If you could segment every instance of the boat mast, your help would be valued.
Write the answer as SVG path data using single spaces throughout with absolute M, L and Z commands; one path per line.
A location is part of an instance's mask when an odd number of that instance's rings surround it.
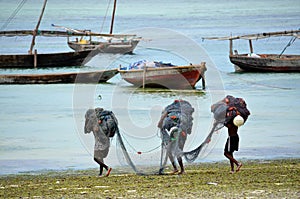
M 231 39 L 229 39 L 229 54 L 230 56 L 233 55 L 233 40 Z
M 32 54 L 32 51 L 35 44 L 35 40 L 38 30 L 41 20 L 43 16 L 47 1 L 48 0 L 44 0 L 44 2 L 42 10 L 37 24 L 33 32 L 33 36 L 30 48 L 28 52 L 30 54 Z
M 252 40 L 250 38 L 249 41 L 250 52 L 252 55 L 253 51 Z
M 112 16 L 111 22 L 110 33 L 111 35 L 113 32 L 114 18 L 115 16 L 116 6 L 117 0 L 114 0 L 114 4 Z

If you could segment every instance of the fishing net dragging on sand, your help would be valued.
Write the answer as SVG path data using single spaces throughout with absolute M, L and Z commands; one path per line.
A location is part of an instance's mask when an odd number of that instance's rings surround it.
M 198 156 L 203 154 L 208 145 L 212 145 L 213 142 L 207 140 L 198 148 L 189 152 L 183 152 L 183 147 L 188 136 L 192 133 L 193 119 L 192 115 L 194 111 L 194 109 L 189 102 L 182 100 L 176 100 L 166 107 L 162 112 L 160 120 L 158 124 L 159 129 L 157 134 L 147 139 L 140 138 L 131 136 L 123 132 L 117 134 L 117 155 L 119 162 L 123 167 L 126 166 L 132 169 L 136 173 L 141 175 L 144 174 L 162 174 L 167 167 L 169 160 L 184 156 L 188 162 L 192 162 L 196 160 Z M 220 127 L 218 126 L 214 126 L 214 130 L 208 137 L 212 140 L 213 132 L 217 132 Z M 157 143 L 150 147 L 146 147 L 151 143 Z M 137 150 L 142 149 L 144 150 Z
M 125 132 L 121 130 L 121 133 L 117 132 L 116 145 L 116 154 L 119 162 L 122 167 L 122 170 L 128 171 L 133 170 L 136 174 L 141 175 L 150 174 L 154 174 L 158 173 L 159 168 L 160 146 L 160 139 L 158 136 L 154 136 L 151 138 L 146 139 L 135 137 L 129 135 Z

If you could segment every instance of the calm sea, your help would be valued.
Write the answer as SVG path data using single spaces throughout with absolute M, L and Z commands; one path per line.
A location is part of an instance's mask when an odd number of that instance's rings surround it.
M 135 160 L 137 164 L 159 159 L 159 144 L 160 140 L 156 126 L 163 108 L 175 99 L 182 98 L 190 101 L 195 108 L 193 132 L 188 138 L 185 150 L 191 150 L 202 142 L 210 128 L 212 120 L 210 105 L 228 94 L 245 99 L 251 112 L 249 119 L 245 125 L 240 128 L 240 150 L 235 154 L 238 159 L 259 159 L 300 158 L 300 113 L 300 74 L 296 73 L 275 74 L 271 73 L 234 73 L 233 66 L 228 59 L 229 41 L 216 41 L 202 40 L 202 37 L 235 35 L 296 29 L 300 29 L 300 2 L 292 0 L 283 1 L 277 0 L 271 2 L 266 0 L 240 1 L 236 0 L 226 1 L 212 0 L 208 2 L 200 0 L 158 1 L 159 0 L 143 1 L 124 0 L 118 2 L 114 33 L 136 33 L 144 38 L 137 47 L 134 55 L 118 56 L 105 55 L 96 57 L 90 62 L 86 63 L 86 67 L 18 70 L 0 70 L 0 74 L 15 73 L 45 73 L 61 71 L 88 70 L 124 65 L 143 59 L 171 62 L 175 64 L 197 63 L 203 61 L 207 62 L 207 89 L 201 92 L 201 83 L 197 84 L 198 92 L 180 92 L 148 89 L 144 91 L 130 86 L 118 75 L 105 84 L 91 85 L 79 84 L 37 85 L 0 85 L 0 174 L 31 172 L 46 170 L 81 169 L 97 167 L 92 158 L 93 144 L 93 135 L 83 135 L 84 114 L 87 109 L 98 106 L 113 110 L 118 118 L 121 130 L 130 152 L 135 156 L 137 151 L 143 152 Z M 108 7 L 109 0 L 92 0 L 84 2 L 77 0 L 49 0 L 40 28 L 54 30 L 51 24 L 80 29 L 89 29 L 105 33 L 109 31 L 109 23 L 112 6 Z M 13 12 L 17 9 L 20 2 L 16 0 L 8 1 L 0 0 L 0 26 L 6 30 L 15 30 L 34 29 L 42 6 L 42 1 L 27 0 L 17 14 L 10 20 Z M 0 37 L 0 54 L 26 53 L 30 47 L 31 37 Z M 227 136 L 225 129 L 217 134 L 206 152 L 196 161 L 201 162 L 224 161 L 222 150 Z M 280 53 L 292 38 L 277 37 L 253 42 L 255 53 Z M 65 38 L 38 38 L 35 45 L 39 52 L 69 51 Z M 122 165 L 117 157 L 118 150 L 114 139 L 106 162 L 112 165 Z M 249 52 L 248 41 L 238 41 L 233 44 L 239 52 Z M 284 51 L 288 54 L 300 54 L 299 39 Z M 107 11 L 108 17 L 104 17 Z

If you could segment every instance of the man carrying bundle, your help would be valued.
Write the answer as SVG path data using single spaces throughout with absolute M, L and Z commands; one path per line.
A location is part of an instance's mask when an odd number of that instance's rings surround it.
M 163 110 L 161 118 L 158 124 L 158 126 L 160 129 L 162 137 L 162 150 L 166 148 L 166 156 L 164 160 L 162 160 L 161 167 L 159 173 L 162 174 L 164 167 L 166 163 L 167 157 L 169 158 L 173 167 L 173 171 L 172 174 L 178 173 L 179 174 L 184 174 L 184 168 L 182 158 L 183 150 L 187 135 L 191 133 L 193 122 L 192 114 L 194 110 L 190 103 L 184 100 L 176 100 L 171 104 L 169 105 Z M 178 170 L 175 161 L 176 157 L 181 170 Z
M 108 170 L 105 176 L 109 176 L 112 169 L 112 168 L 108 167 L 104 162 L 104 158 L 106 158 L 108 154 L 110 145 L 110 138 L 114 137 L 115 134 L 119 132 L 118 123 L 118 122 L 115 116 L 112 111 L 105 110 L 102 108 L 97 108 L 93 109 L 88 109 L 85 115 L 85 120 L 84 133 L 87 134 L 91 132 L 93 132 L 95 140 L 94 151 L 94 161 L 98 163 L 100 167 L 99 177 L 100 176 L 101 177 L 103 173 L 103 169 L 104 169 Z
M 238 162 L 233 156 L 234 151 L 238 151 L 239 147 L 239 143 L 238 128 L 244 124 L 248 118 L 250 112 L 247 108 L 246 102 L 241 98 L 236 98 L 232 96 L 227 95 L 224 99 L 220 101 L 213 105 L 212 104 L 211 110 L 214 114 L 215 119 L 219 122 L 224 124 L 228 130 L 228 137 L 227 141 L 225 145 L 224 152 L 225 157 L 229 159 L 231 167 L 231 173 L 234 173 L 234 165 L 236 165 L 236 172 L 240 171 L 241 166 L 242 168 L 242 163 Z

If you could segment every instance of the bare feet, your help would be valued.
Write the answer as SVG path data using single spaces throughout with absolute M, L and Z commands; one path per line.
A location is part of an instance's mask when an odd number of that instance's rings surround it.
M 111 171 L 112 171 L 112 168 L 109 168 L 105 176 L 108 177 L 109 176 Z
M 237 167 L 236 172 L 239 172 L 241 167 L 243 166 L 242 163 L 239 163 Z
M 179 171 L 176 169 L 171 172 L 169 173 L 171 174 L 175 174 Z
M 185 174 L 185 171 L 181 171 L 177 174 L 180 175 Z

